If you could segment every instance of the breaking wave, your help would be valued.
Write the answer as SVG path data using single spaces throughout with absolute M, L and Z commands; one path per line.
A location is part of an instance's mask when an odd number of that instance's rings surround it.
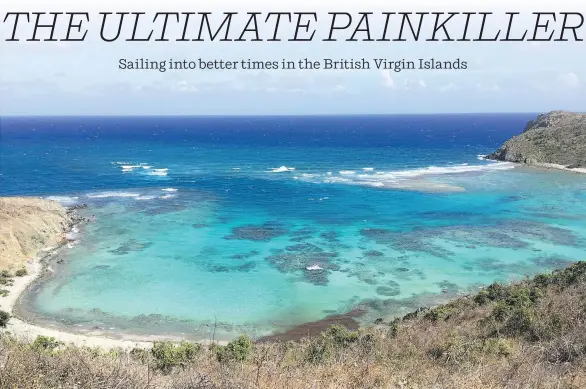
M 153 169 L 153 170 L 148 172 L 147 174 L 153 176 L 167 176 L 168 172 L 168 168 L 161 168 L 159 169 Z
M 355 185 L 382 188 L 427 189 L 434 190 L 459 191 L 464 189 L 448 184 L 427 181 L 424 179 L 436 176 L 486 172 L 507 170 L 515 168 L 514 163 L 502 162 L 495 162 L 482 165 L 473 165 L 465 164 L 446 166 L 430 166 L 422 168 L 392 171 L 383 171 L 365 170 L 359 173 L 352 170 L 341 170 L 337 175 L 330 172 L 323 174 L 303 174 L 294 178 L 315 183 L 326 183 Z
M 48 200 L 52 200 L 57 202 L 64 206 L 70 206 L 74 205 L 78 202 L 79 198 L 80 197 L 74 196 L 50 196 L 45 198 Z
M 90 193 L 86 195 L 89 198 L 93 198 L 97 199 L 102 198 L 115 198 L 113 197 L 128 198 L 133 197 L 135 198 L 140 197 L 140 193 L 127 192 L 105 191 L 107 192 L 102 192 Z
M 275 173 L 286 172 L 293 171 L 296 169 L 293 167 L 282 166 L 278 168 L 274 168 L 270 170 L 270 172 Z

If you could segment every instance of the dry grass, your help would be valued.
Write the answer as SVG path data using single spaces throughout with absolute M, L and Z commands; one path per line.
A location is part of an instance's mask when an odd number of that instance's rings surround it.
M 410 318 L 351 332 L 339 327 L 330 328 L 322 336 L 297 342 L 248 344 L 244 338 L 227 348 L 213 347 L 209 349 L 186 343 L 182 345 L 160 344 L 157 353 L 147 350 L 135 350 L 131 353 L 56 346 L 45 338 L 31 344 L 3 335 L 0 341 L 0 388 L 90 388 L 103 389 L 126 388 L 199 389 L 226 388 L 307 389 L 311 388 L 344 389 L 358 388 L 413 389 L 497 389 L 586 388 L 586 263 L 578 263 L 563 271 L 506 287 L 494 286 L 475 296 L 460 299 L 452 303 L 418 313 Z

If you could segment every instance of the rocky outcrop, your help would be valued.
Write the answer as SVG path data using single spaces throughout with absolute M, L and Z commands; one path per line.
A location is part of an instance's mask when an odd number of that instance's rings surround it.
M 521 134 L 512 138 L 506 142 L 496 151 L 487 157 L 489 159 L 537 165 L 542 164 L 552 164 L 561 165 L 568 168 L 581 168 L 586 167 L 586 114 L 575 113 L 560 111 L 556 111 L 540 115 L 534 120 L 529 122 Z
M 73 217 L 63 206 L 56 202 L 37 198 L 13 197 L 0 198 L 0 270 L 12 270 L 20 268 L 25 264 L 27 260 L 36 255 L 43 248 L 55 246 L 65 241 L 65 234 L 71 227 L 74 222 Z

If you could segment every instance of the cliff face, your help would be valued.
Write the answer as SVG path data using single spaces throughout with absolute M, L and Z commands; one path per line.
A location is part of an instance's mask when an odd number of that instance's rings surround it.
M 21 268 L 26 261 L 37 254 L 43 248 L 56 245 L 64 240 L 64 233 L 69 229 L 72 222 L 67 210 L 57 202 L 35 198 L 11 197 L 13 198 L 0 198 L 0 270 L 12 270 Z
M 533 164 L 557 164 L 572 168 L 586 167 L 586 114 L 582 114 L 559 111 L 556 111 L 540 115 L 534 120 L 528 123 L 523 133 L 508 140 L 496 151 L 486 158 L 495 160 Z

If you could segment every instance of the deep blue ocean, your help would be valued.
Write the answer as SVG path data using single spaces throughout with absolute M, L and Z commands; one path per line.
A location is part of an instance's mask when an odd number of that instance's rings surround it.
M 0 119 L 0 195 L 44 196 L 68 205 L 89 204 L 84 213 L 97 219 L 69 235 L 73 242 L 59 253 L 54 276 L 28 296 L 26 308 L 42 317 L 80 331 L 96 329 L 114 332 L 176 334 L 191 338 L 206 338 L 217 322 L 216 337 L 227 339 L 244 331 L 259 337 L 360 307 L 368 312 L 359 319 L 367 324 L 379 317 L 391 317 L 465 293 L 497 280 L 506 282 L 583 259 L 586 235 L 586 175 L 524 168 L 481 158 L 521 130 L 536 114 L 471 115 L 254 117 L 37 117 Z

